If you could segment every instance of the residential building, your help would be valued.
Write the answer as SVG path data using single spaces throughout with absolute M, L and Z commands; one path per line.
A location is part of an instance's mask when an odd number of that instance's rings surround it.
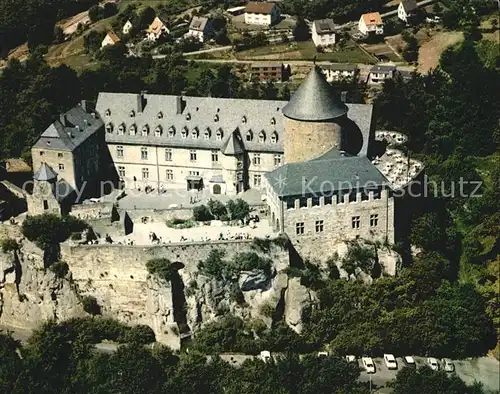
M 361 33 L 365 35 L 375 34 L 378 35 L 382 35 L 384 32 L 384 28 L 382 18 L 379 12 L 372 13 L 368 13 L 361 16 L 358 24 L 358 28 Z
M 397 69 L 395 74 L 398 75 L 400 75 L 403 79 L 404 81 L 408 81 L 412 79 L 414 74 L 417 72 L 415 71 L 403 70 Z
M 245 13 L 246 6 L 238 6 L 236 7 L 228 8 L 226 11 L 229 15 L 234 16 L 236 16 L 241 15 Z
M 323 19 L 321 20 L 315 20 L 312 25 L 312 39 L 316 47 L 323 46 L 327 46 L 332 45 L 336 43 L 336 30 L 332 19 Z
M 253 78 L 257 78 L 262 81 L 267 81 L 269 80 L 282 82 L 288 80 L 290 75 L 290 67 L 281 63 L 253 63 L 251 66 L 251 74 Z
M 101 48 L 103 48 L 107 46 L 111 46 L 116 44 L 116 43 L 120 42 L 120 38 L 113 32 L 111 31 L 107 33 L 103 40 L 101 44 Z
M 213 31 L 210 21 L 207 17 L 202 17 L 194 16 L 189 26 L 189 30 L 185 35 L 185 37 L 192 37 L 197 38 L 201 43 L 211 38 Z
M 125 34 L 129 34 L 133 26 L 131 20 L 127 20 L 122 29 L 122 33 Z
M 166 23 L 159 17 L 157 15 L 146 31 L 147 34 L 146 37 L 149 41 L 156 41 L 162 36 L 170 33 L 169 29 L 167 28 Z
M 274 3 L 264 2 L 249 2 L 245 9 L 245 17 L 244 19 L 246 24 L 263 25 L 270 26 L 279 22 L 281 14 L 280 8 Z
M 375 85 L 382 84 L 385 80 L 393 78 L 396 71 L 396 67 L 392 65 L 376 65 L 371 68 L 369 72 L 368 79 L 368 84 Z
M 418 9 L 417 1 L 415 0 L 402 0 L 399 5 L 398 8 L 398 18 L 406 23 L 410 23 L 415 16 Z
M 330 82 L 345 80 L 353 80 L 356 76 L 358 72 L 358 67 L 354 64 L 346 64 L 341 63 L 337 64 L 320 64 L 321 69 L 325 76 L 328 82 L 332 83 Z

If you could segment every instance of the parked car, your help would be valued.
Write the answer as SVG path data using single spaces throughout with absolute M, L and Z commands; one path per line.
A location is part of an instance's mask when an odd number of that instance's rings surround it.
M 260 354 L 260 359 L 265 362 L 267 362 L 271 361 L 271 353 L 268 351 L 261 351 Z
M 356 362 L 356 357 L 353 355 L 349 355 L 345 356 L 346 361 L 350 363 L 352 362 Z
M 427 359 L 427 363 L 430 367 L 432 370 L 437 371 L 439 370 L 439 365 L 437 359 L 432 357 L 428 357 Z
M 416 368 L 416 363 L 413 357 L 411 356 L 404 356 L 403 359 L 404 364 L 409 367 Z
M 363 366 L 367 372 L 368 373 L 375 373 L 375 365 L 371 357 L 362 357 L 362 362 Z
M 398 368 L 396 359 L 395 359 L 394 355 L 390 354 L 384 354 L 383 357 L 386 365 L 389 370 Z
M 451 360 L 447 358 L 443 358 L 442 361 L 444 368 L 445 371 L 448 372 L 453 372 L 455 369 L 454 365 Z

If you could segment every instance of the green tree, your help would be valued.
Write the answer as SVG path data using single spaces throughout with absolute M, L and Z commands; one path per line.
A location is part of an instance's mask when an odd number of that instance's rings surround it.
M 172 274 L 176 271 L 169 259 L 163 258 L 150 259 L 146 264 L 146 267 L 149 273 L 157 276 L 162 279 L 166 281 L 170 281 L 172 277 Z
M 305 41 L 309 39 L 309 28 L 307 24 L 303 18 L 299 17 L 297 20 L 292 32 L 293 36 L 296 41 Z
M 96 22 L 100 19 L 102 18 L 102 10 L 100 6 L 98 5 L 93 5 L 88 11 L 88 15 L 91 22 L 91 23 L 95 23 Z
M 216 218 L 216 219 L 220 219 L 222 220 L 226 215 L 227 217 L 227 210 L 223 203 L 218 200 L 212 199 L 210 199 L 207 204 L 209 210 L 212 216 Z
M 234 200 L 229 200 L 226 204 L 226 208 L 228 213 L 231 220 L 239 220 L 243 221 L 246 217 L 247 218 L 250 212 L 250 208 L 247 202 L 239 198 Z

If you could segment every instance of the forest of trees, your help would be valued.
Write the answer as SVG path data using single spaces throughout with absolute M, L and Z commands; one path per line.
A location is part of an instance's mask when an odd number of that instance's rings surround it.
M 30 338 L 26 344 L 22 345 L 4 333 L 0 333 L 0 391 L 4 393 L 20 394 L 85 393 L 106 393 L 139 394 L 144 393 L 191 394 L 365 394 L 369 384 L 358 382 L 359 367 L 340 358 L 309 355 L 301 359 L 295 354 L 283 354 L 277 361 L 265 362 L 256 359 L 246 360 L 239 369 L 215 356 L 209 362 L 206 356 L 193 350 L 179 355 L 173 354 L 168 348 L 157 345 L 153 348 L 143 345 L 151 340 L 146 336 L 128 335 L 128 344 L 119 347 L 117 352 L 110 354 L 98 352 L 92 345 L 107 337 L 119 338 L 122 324 L 108 320 L 105 325 L 99 323 L 101 318 L 90 318 L 72 325 L 49 322 L 40 327 Z M 480 385 L 468 386 L 456 376 L 447 376 L 445 372 L 433 372 L 427 366 L 418 369 L 402 369 L 392 384 L 394 394 L 417 394 L 428 393 L 451 394 L 484 394 Z

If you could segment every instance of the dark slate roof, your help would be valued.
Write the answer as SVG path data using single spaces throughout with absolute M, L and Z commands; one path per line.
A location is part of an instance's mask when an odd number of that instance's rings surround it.
M 99 93 L 96 108 L 105 124 L 114 125 L 112 132 L 105 132 L 106 142 L 115 144 L 157 146 L 193 149 L 220 149 L 234 130 L 239 130 L 245 151 L 283 153 L 284 130 L 282 109 L 287 103 L 286 101 L 268 100 L 234 99 L 184 96 L 185 107 L 181 112 L 177 111 L 178 96 L 145 94 L 145 105 L 142 112 L 138 112 L 138 94 L 128 93 Z M 373 106 L 369 104 L 346 104 L 349 110 L 348 116 L 359 128 L 363 137 L 363 148 L 361 154 L 366 154 L 373 115 Z M 181 138 L 181 130 L 187 126 L 190 132 L 196 127 L 199 131 L 199 138 Z M 129 128 L 134 123 L 137 127 L 136 135 L 129 135 Z M 142 135 L 141 130 L 144 125 L 148 125 L 150 130 L 148 135 Z M 263 142 L 259 142 L 258 134 L 263 130 L 267 138 Z M 154 132 L 157 126 L 162 126 L 162 136 L 156 136 Z M 123 123 L 126 131 L 123 135 L 118 133 L 118 126 Z M 277 142 L 273 143 L 270 137 L 275 130 L 278 136 Z M 223 137 L 220 141 L 215 135 L 218 129 L 222 129 Z M 254 139 L 247 142 L 246 135 L 251 130 Z M 174 136 L 169 136 L 168 131 L 171 126 L 176 130 Z M 206 129 L 210 129 L 210 138 L 204 138 Z M 130 117 L 130 110 L 135 110 L 135 117 Z M 214 120 L 214 115 L 218 115 L 218 121 Z M 188 113 L 190 120 L 185 119 Z M 158 118 L 160 111 L 162 116 Z
M 43 162 L 40 167 L 36 172 L 34 175 L 33 179 L 39 181 L 49 181 L 57 179 L 57 174 L 50 166 Z
M 373 66 L 370 70 L 370 73 L 387 73 L 387 74 L 395 71 L 396 70 L 396 66 L 390 65 L 375 65 L 377 66 Z
M 189 26 L 189 30 L 194 30 L 203 32 L 208 22 L 208 18 L 204 17 L 193 16 L 193 18 Z
M 356 71 L 359 67 L 355 64 L 337 63 L 339 64 L 322 64 L 321 63 L 320 68 L 326 70 L 332 70 L 337 71 L 335 70 L 342 71 Z
M 335 27 L 334 23 L 332 19 L 323 19 L 319 20 L 315 20 L 313 23 L 317 34 L 327 34 L 334 33 L 335 31 Z
M 342 190 L 356 190 L 364 188 L 373 188 L 388 184 L 387 180 L 370 161 L 366 156 L 343 156 L 331 151 L 320 158 L 305 162 L 286 164 L 269 173 L 264 175 L 279 197 L 309 195 L 313 193 L 321 193 L 326 194 Z
M 104 125 L 102 121 L 95 113 L 95 118 L 81 106 L 76 106 L 60 116 L 60 119 L 52 123 L 42 134 L 33 147 L 51 150 L 73 151 L 95 133 Z
M 240 134 L 236 131 L 234 131 L 224 143 L 221 148 L 222 153 L 225 155 L 235 155 L 240 154 L 244 152 L 244 148 L 242 143 Z
M 415 0 L 404 0 L 400 3 L 402 3 L 403 7 L 406 12 L 410 12 L 415 10 L 418 8 L 417 1 Z
M 283 114 L 287 117 L 295 120 L 306 121 L 322 121 L 334 119 L 342 116 L 347 113 L 347 107 L 336 97 L 336 93 L 333 88 L 326 80 L 323 74 L 318 66 L 314 66 L 306 78 L 291 98 L 289 102 L 283 109 Z

